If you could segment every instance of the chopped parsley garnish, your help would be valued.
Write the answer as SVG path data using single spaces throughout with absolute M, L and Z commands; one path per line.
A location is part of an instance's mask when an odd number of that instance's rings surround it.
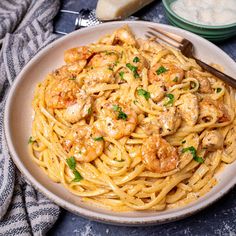
M 178 77 L 176 76 L 173 80 L 173 82 L 178 82 Z
M 104 140 L 103 136 L 98 137 L 94 138 L 95 141 L 100 141 Z
M 114 159 L 115 161 L 120 162 L 124 162 L 124 160 L 123 159 L 119 160 L 118 159 Z
M 121 111 L 120 111 L 118 115 L 118 119 L 120 119 L 127 120 L 127 114 Z
M 137 90 L 138 94 L 138 95 L 143 96 L 147 101 L 150 97 L 150 93 L 147 91 L 143 89 L 139 89 Z
M 80 173 L 76 170 L 74 170 L 73 173 L 75 177 L 72 181 L 74 182 L 78 182 L 82 180 L 83 178 Z
M 127 68 L 128 68 L 133 72 L 137 71 L 137 67 L 132 65 L 129 63 L 126 64 Z
M 136 63 L 140 61 L 141 60 L 137 57 L 136 56 L 133 60 L 134 63 Z
M 66 159 L 66 161 L 68 165 L 71 170 L 74 170 L 76 166 L 76 162 L 74 157 L 73 156 L 71 157 Z
M 198 156 L 194 156 L 193 158 L 196 162 L 200 163 L 204 163 L 204 159 L 203 158 Z
M 121 111 L 121 108 L 117 105 L 113 105 L 113 110 L 116 111 Z
M 132 71 L 135 78 L 139 78 L 139 74 L 137 72 L 138 67 L 134 66 L 129 63 L 126 64 L 127 68 L 128 68 Z
M 222 90 L 222 88 L 217 88 L 216 91 L 218 93 L 220 93 Z
M 119 72 L 119 76 L 122 77 L 120 78 L 124 80 L 124 71 L 120 71 L 122 72 Z
M 167 69 L 163 66 L 160 66 L 156 71 L 157 75 L 159 75 L 169 70 Z
M 35 139 L 34 141 L 31 135 L 28 140 L 28 144 L 31 144 L 35 142 Z
M 113 71 L 113 68 L 112 67 L 108 67 L 109 70 Z
M 78 182 L 83 179 L 83 178 L 80 173 L 76 170 L 76 162 L 74 157 L 73 156 L 71 157 L 66 159 L 66 162 L 69 167 L 73 172 L 75 178 L 73 180 L 74 182 Z
M 199 163 L 204 163 L 204 159 L 201 157 L 197 156 L 197 152 L 195 148 L 192 146 L 185 148 L 182 150 L 182 153 L 184 153 L 188 151 L 192 154 L 194 160 Z
M 166 96 L 169 100 L 164 104 L 164 106 L 171 105 L 173 105 L 174 101 L 174 95 L 172 94 L 166 94 Z
M 92 108 L 90 107 L 87 112 L 88 112 L 89 116 L 92 112 Z
M 116 118 L 120 119 L 127 120 L 127 116 L 128 118 L 127 114 L 122 111 L 122 108 L 117 105 L 113 105 L 113 110 L 118 112 L 118 117 Z

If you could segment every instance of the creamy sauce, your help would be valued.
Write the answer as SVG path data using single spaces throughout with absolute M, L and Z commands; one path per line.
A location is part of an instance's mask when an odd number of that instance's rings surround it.
M 236 0 L 176 0 L 171 4 L 171 8 L 176 14 L 185 19 L 195 23 L 207 25 L 224 25 L 234 23 L 236 23 Z

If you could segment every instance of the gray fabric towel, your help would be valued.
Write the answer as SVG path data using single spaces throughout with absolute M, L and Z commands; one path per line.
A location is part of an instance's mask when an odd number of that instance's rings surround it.
M 0 235 L 44 235 L 57 219 L 59 214 L 59 207 L 54 204 L 44 196 L 36 191 L 31 185 L 27 184 L 15 167 L 10 157 L 5 140 L 3 126 L 3 116 L 4 108 L 7 92 L 15 78 L 19 73 L 23 66 L 40 50 L 45 46 L 54 40 L 56 36 L 52 34 L 52 21 L 59 8 L 59 0 L 1 0 L 0 3 Z

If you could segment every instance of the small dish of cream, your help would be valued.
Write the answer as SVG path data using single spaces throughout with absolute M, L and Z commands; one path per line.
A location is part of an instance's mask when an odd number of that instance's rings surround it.
M 226 25 L 236 23 L 236 0 L 176 0 L 170 6 L 173 11 L 179 16 L 185 19 L 194 23 L 205 25 L 214 26 Z

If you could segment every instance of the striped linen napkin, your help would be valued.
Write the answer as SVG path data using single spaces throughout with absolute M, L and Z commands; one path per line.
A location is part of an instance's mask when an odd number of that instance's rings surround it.
M 0 141 L 0 231 L 0 235 L 44 235 L 50 228 L 57 219 L 59 214 L 60 209 L 43 195 L 34 190 L 32 186 L 27 183 L 15 167 L 10 157 L 5 140 L 3 126 L 3 114 L 6 95 L 12 83 L 23 67 L 33 56 L 45 46 L 57 38 L 52 33 L 53 29 L 52 25 L 52 21 L 59 8 L 59 0 L 0 0 Z

